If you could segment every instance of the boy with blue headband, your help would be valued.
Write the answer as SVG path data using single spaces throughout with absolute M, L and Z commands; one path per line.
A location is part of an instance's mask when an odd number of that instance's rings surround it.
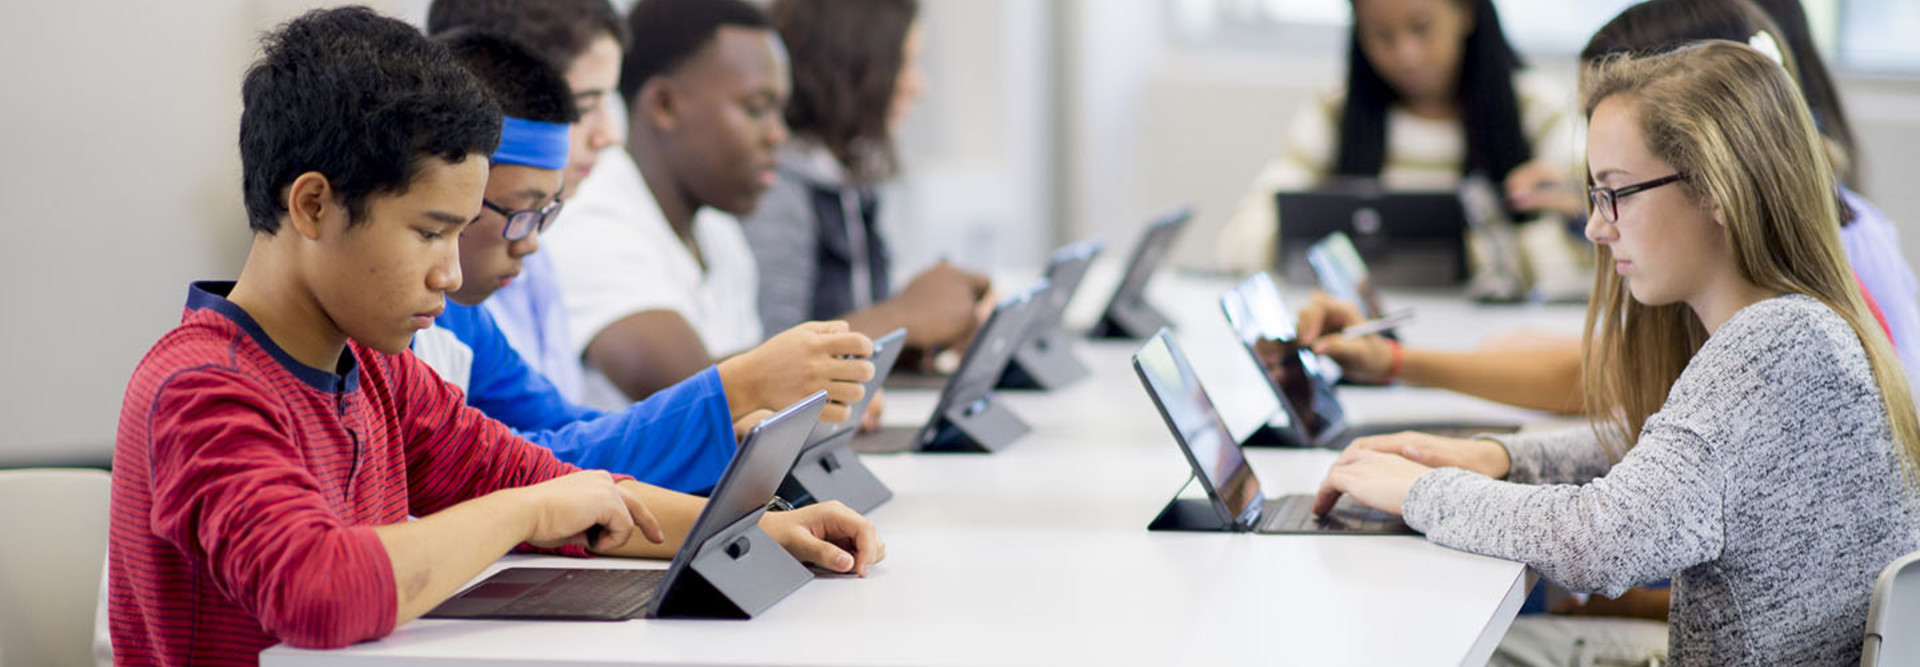
M 448 295 L 451 302 L 432 328 L 415 335 L 412 350 L 447 381 L 466 390 L 468 403 L 549 449 L 565 462 L 633 475 L 641 481 L 681 491 L 703 491 L 715 483 L 735 451 L 736 421 L 748 426 L 758 411 L 777 408 L 824 387 L 850 401 L 859 398 L 859 381 L 871 375 L 869 363 L 836 357 L 867 354 L 871 343 L 856 334 L 794 331 L 740 356 L 712 366 L 654 396 L 616 412 L 605 413 L 569 402 L 510 346 L 488 309 L 479 306 L 495 291 L 512 283 L 522 269 L 524 259 L 539 250 L 539 235 L 560 211 L 564 187 L 562 173 L 569 161 L 569 125 L 579 118 L 568 85 L 560 73 L 518 42 L 486 31 L 454 30 L 438 36 L 462 65 L 480 79 L 505 111 L 500 147 L 492 156 L 482 214 L 460 237 L 462 285 Z
M 579 117 L 570 127 L 569 163 L 563 174 L 563 191 L 571 194 L 596 167 L 601 151 L 625 140 L 610 101 L 615 98 L 621 58 L 628 40 L 622 15 L 606 0 L 434 0 L 427 9 L 426 26 L 429 36 L 459 29 L 478 30 L 514 39 L 561 72 L 568 83 Z M 489 297 L 483 305 L 495 319 L 509 343 L 533 369 L 551 381 L 568 401 L 583 402 L 584 383 L 580 355 L 573 345 L 550 252 L 525 256 L 518 278 Z

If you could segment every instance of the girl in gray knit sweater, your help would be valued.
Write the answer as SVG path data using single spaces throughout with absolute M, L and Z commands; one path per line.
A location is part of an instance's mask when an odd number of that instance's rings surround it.
M 1595 427 L 1548 435 L 1465 441 L 1410 434 L 1358 441 L 1333 465 L 1319 493 L 1323 509 L 1344 493 L 1374 507 L 1399 513 L 1439 544 L 1521 561 L 1570 589 L 1611 595 L 1666 576 L 1674 579 L 1670 653 L 1675 664 L 1856 664 L 1872 580 L 1886 563 L 1920 547 L 1920 511 L 1913 466 L 1920 449 L 1920 423 L 1890 343 L 1868 314 L 1848 270 L 1832 221 L 1838 218 L 1834 182 L 1805 105 L 1787 73 L 1760 51 L 1730 42 L 1706 42 L 1657 57 L 1608 59 L 1588 71 L 1583 88 L 1593 209 L 1586 233 L 1598 246 L 1595 299 L 1589 309 L 1583 377 Z

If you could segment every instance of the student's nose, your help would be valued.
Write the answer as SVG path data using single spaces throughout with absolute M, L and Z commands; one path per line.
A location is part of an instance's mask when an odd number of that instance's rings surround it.
M 625 139 L 610 114 L 603 113 L 598 115 L 591 132 L 589 143 L 590 147 L 596 152 L 607 147 L 620 143 Z
M 526 237 L 509 244 L 508 249 L 511 256 L 517 259 L 533 254 L 538 251 L 540 246 L 539 241 L 540 230 L 536 227 L 530 230 Z
M 1617 238 L 1617 228 L 1614 223 L 1608 222 L 1598 208 L 1590 208 L 1587 223 L 1584 229 L 1585 235 L 1588 240 L 1596 244 L 1608 243 Z
M 784 120 L 783 114 L 775 113 L 771 116 L 765 136 L 765 140 L 768 145 L 776 147 L 783 145 L 788 139 L 791 132 Z
M 1392 51 L 1400 66 L 1410 66 L 1425 62 L 1428 59 L 1425 52 L 1426 46 L 1419 38 L 1409 35 L 1401 35 L 1396 38 Z
M 451 245 L 453 250 L 442 255 L 430 270 L 427 276 L 427 286 L 431 291 L 440 292 L 451 292 L 456 291 L 461 287 L 463 278 L 460 267 L 458 246 L 457 242 Z

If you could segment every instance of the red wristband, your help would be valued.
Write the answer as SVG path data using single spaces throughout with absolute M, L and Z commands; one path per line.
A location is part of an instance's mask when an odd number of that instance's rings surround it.
M 1397 340 L 1390 338 L 1382 338 L 1392 349 L 1392 358 L 1390 366 L 1386 374 L 1380 378 L 1379 384 L 1390 384 L 1396 381 L 1402 369 L 1404 358 L 1404 352 L 1402 346 Z

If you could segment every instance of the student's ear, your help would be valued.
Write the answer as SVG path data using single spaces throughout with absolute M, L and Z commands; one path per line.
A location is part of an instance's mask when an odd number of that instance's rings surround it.
M 1455 3 L 1455 8 L 1459 13 L 1460 37 L 1463 41 L 1472 35 L 1475 27 L 1475 2 L 1465 2 Z
M 648 80 L 642 87 L 636 98 L 633 120 L 646 122 L 650 126 L 663 131 L 669 131 L 677 128 L 681 91 L 668 76 L 657 76 Z
M 318 172 L 305 172 L 296 178 L 287 191 L 288 224 L 300 235 L 310 240 L 317 240 L 321 235 L 322 222 L 335 206 L 339 206 L 327 177 Z

